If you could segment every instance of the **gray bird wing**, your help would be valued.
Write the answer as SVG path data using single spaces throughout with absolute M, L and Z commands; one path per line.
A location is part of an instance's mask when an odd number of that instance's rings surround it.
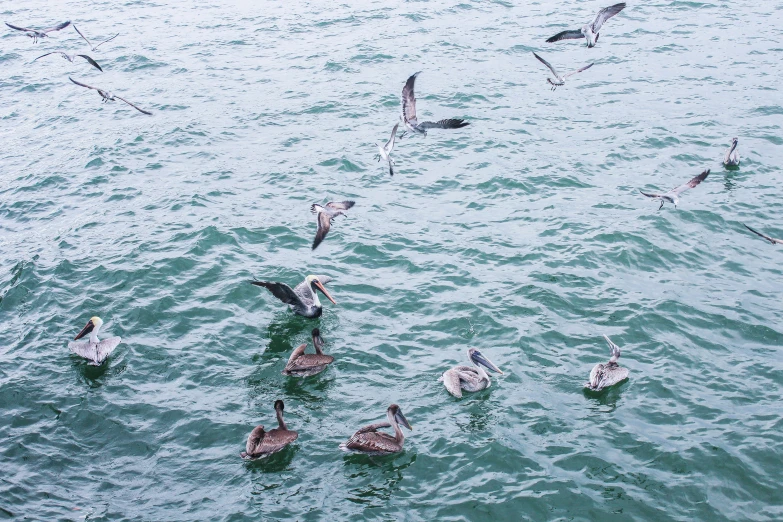
M 106 43 L 116 38 L 121 33 L 118 33 L 113 36 L 101 42 L 93 47 L 93 50 L 98 50 L 96 49 L 105 43 Z
M 651 193 L 646 193 L 640 190 L 640 193 L 650 198 L 659 198 L 663 195 L 659 194 Z
M 464 127 L 470 124 L 462 119 L 444 119 L 439 121 L 435 122 L 426 121 L 419 124 L 419 128 L 429 129 L 433 128 L 448 129 L 455 129 Z
M 117 336 L 117 337 L 108 338 L 100 341 L 98 344 L 97 354 L 99 362 L 103 362 L 116 348 L 121 342 L 121 337 Z
M 52 32 L 54 31 L 58 31 L 66 27 L 72 23 L 70 21 L 66 21 L 57 25 L 41 30 L 41 32 L 46 33 Z
M 55 54 L 66 55 L 67 57 L 66 53 L 59 51 L 52 51 L 39 56 L 33 60 L 32 59 L 33 62 L 39 59 L 52 54 Z
M 74 83 L 77 85 L 90 89 L 94 90 L 98 90 L 97 88 L 81 83 L 75 80 L 73 80 L 69 75 L 69 79 Z
M 285 372 L 298 372 L 328 365 L 334 361 L 334 357 L 324 354 L 300 354 L 294 359 L 289 359 L 289 361 L 285 368 Z
M 95 49 L 90 42 L 78 29 L 74 24 L 73 27 L 80 36 L 87 42 L 91 49 L 92 50 L 94 50 Z
M 304 354 L 307 345 L 306 343 L 300 345 L 294 350 L 289 358 L 285 367 L 285 371 L 289 371 L 292 364 L 295 361 Z
M 319 212 L 317 216 L 317 220 L 318 226 L 317 230 L 312 246 L 312 251 L 319 246 L 329 232 L 331 224 L 331 216 L 326 212 Z
M 462 397 L 462 393 L 460 381 L 460 377 L 459 372 L 457 368 L 453 368 L 443 373 L 442 378 L 444 385 L 449 393 L 455 397 L 460 398 Z
M 246 445 L 246 452 L 248 457 L 256 453 L 256 450 L 264 437 L 265 433 L 263 425 L 259 425 L 254 428 L 251 432 L 248 438 Z
M 5 23 L 6 25 L 11 28 L 19 31 L 30 32 L 32 32 L 36 30 L 21 27 L 15 26 L 6 22 Z
M 291 287 L 284 283 L 260 281 L 254 280 L 255 281 L 250 281 L 252 284 L 266 288 L 276 297 L 283 302 L 290 305 L 299 306 L 304 306 L 300 298 Z
M 114 98 L 118 99 L 129 105 L 137 110 L 142 113 L 148 115 L 152 115 L 152 113 L 142 109 L 130 102 L 119 96 L 115 95 Z
M 349 209 L 355 205 L 355 201 L 344 201 L 342 202 L 330 202 L 326 204 L 326 207 L 335 210 L 344 211 Z
M 567 30 L 559 33 L 547 39 L 546 42 L 550 43 L 566 39 L 577 39 L 584 38 L 584 36 L 580 30 Z
M 399 123 L 397 123 L 393 128 L 390 138 L 384 146 L 384 149 L 387 153 L 388 154 L 392 152 L 394 145 L 398 128 L 399 127 Z
M 86 55 L 80 54 L 79 55 L 75 55 L 83 58 L 89 63 L 96 68 L 102 72 L 104 72 L 103 71 L 99 64 L 96 62 L 90 57 Z
M 594 63 L 590 63 L 590 64 L 570 73 L 566 74 L 563 78 L 563 79 L 567 78 L 572 75 L 576 74 L 588 69 L 594 65 Z
M 256 451 L 257 453 L 270 454 L 281 450 L 286 446 L 298 438 L 298 432 L 290 430 L 280 430 L 278 427 L 267 432 L 258 445 Z
M 547 61 L 538 55 L 534 52 L 534 56 L 543 64 L 549 69 L 556 78 L 560 78 L 560 76 L 554 67 Z
M 746 228 L 755 234 L 765 239 L 771 243 L 774 244 L 783 244 L 783 240 L 773 238 L 757 231 L 754 229 L 748 226 L 743 224 Z
M 687 183 L 673 189 L 668 192 L 677 195 L 687 190 L 695 187 L 701 183 L 710 173 L 710 169 L 707 169 L 697 176 L 693 178 Z
M 626 7 L 626 3 L 623 2 L 601 9 L 597 14 L 592 24 L 592 29 L 594 33 L 598 33 L 603 24 L 610 18 L 616 15 Z
M 414 86 L 416 78 L 420 73 L 419 71 L 408 78 L 402 92 L 402 107 L 403 117 L 405 121 L 415 125 L 417 124 L 416 105 L 416 101 L 414 91 Z

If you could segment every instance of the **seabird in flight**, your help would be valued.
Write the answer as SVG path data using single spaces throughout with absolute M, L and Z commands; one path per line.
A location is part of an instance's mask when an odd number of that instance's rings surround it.
M 572 75 L 583 71 L 589 68 L 594 64 L 592 63 L 577 70 L 562 76 L 556 71 L 552 65 L 534 52 L 534 56 L 542 63 L 550 69 L 556 79 L 556 80 L 547 77 L 547 81 L 552 87 L 553 92 L 558 86 L 561 86 L 565 84 L 565 79 Z
M 386 160 L 389 166 L 390 175 L 393 176 L 394 174 L 393 168 L 394 162 L 390 155 L 394 147 L 396 136 L 399 124 L 398 122 L 393 128 L 390 138 L 385 145 L 381 145 L 376 142 L 379 152 L 377 157 L 379 162 L 382 159 Z
M 82 57 L 93 66 L 102 72 L 103 71 L 99 64 L 90 57 L 86 55 L 80 54 L 74 55 L 70 55 L 64 52 L 60 51 L 51 51 L 53 52 L 46 53 L 32 60 L 35 61 L 46 56 L 53 54 L 59 54 L 65 59 L 72 63 L 73 63 L 76 57 Z
M 89 89 L 96 90 L 102 98 L 103 102 L 119 100 L 129 105 L 137 110 L 142 113 L 148 115 L 153 114 L 138 107 L 132 103 L 126 100 L 107 91 L 78 82 L 69 77 L 70 80 L 77 85 L 84 87 Z
M 620 12 L 626 7 L 626 3 L 623 2 L 601 9 L 597 14 L 593 22 L 585 25 L 579 30 L 569 30 L 563 31 L 547 39 L 546 42 L 550 43 L 566 39 L 575 39 L 586 38 L 588 48 L 594 47 L 597 42 L 599 36 L 599 32 L 602 26 L 607 20 Z
M 761 233 L 750 227 L 746 225 L 744 225 L 747 229 L 768 241 L 773 244 L 783 244 L 783 240 L 777 239 L 771 237 Z
M 687 183 L 662 194 L 646 193 L 640 190 L 641 193 L 647 197 L 660 200 L 661 204 L 658 210 L 661 209 L 666 201 L 673 203 L 676 209 L 679 200 L 679 196 L 682 192 L 695 187 L 701 183 L 710 174 L 710 169 L 708 169 L 692 179 Z
M 470 124 L 462 119 L 445 119 L 435 122 L 426 121 L 418 123 L 416 112 L 416 101 L 414 93 L 414 85 L 416 78 L 421 72 L 418 72 L 409 77 L 402 91 L 402 118 L 405 125 L 408 129 L 415 133 L 426 135 L 428 129 L 436 128 L 445 129 L 454 129 L 461 128 Z
M 119 36 L 119 33 L 118 33 L 94 46 L 91 43 L 78 29 L 75 25 L 73 26 L 76 31 L 88 44 L 93 52 L 97 51 L 98 47 L 103 44 L 108 42 Z
M 71 21 L 67 21 L 52 27 L 41 30 L 26 28 L 15 26 L 6 22 L 6 25 L 12 29 L 24 32 L 30 37 L 33 38 L 33 42 L 36 44 L 39 39 L 47 37 L 49 32 L 58 31 L 70 25 Z
M 323 206 L 316 204 L 311 205 L 311 212 L 317 215 L 317 232 L 312 245 L 313 251 L 322 242 L 330 230 L 331 222 L 334 218 L 340 215 L 346 215 L 343 213 L 355 205 L 355 201 L 344 201 L 342 202 L 330 202 Z

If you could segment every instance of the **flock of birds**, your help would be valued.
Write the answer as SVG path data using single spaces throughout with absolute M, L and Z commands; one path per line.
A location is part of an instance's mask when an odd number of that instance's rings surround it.
M 344 450 L 374 455 L 385 455 L 402 451 L 405 438 L 400 426 L 413 430 L 398 404 L 392 404 L 387 409 L 386 420 L 362 427 L 339 447 Z M 322 309 L 318 291 L 336 305 L 335 300 L 325 287 L 332 278 L 322 275 L 309 275 L 292 289 L 287 283 L 253 280 L 251 284 L 265 288 L 297 314 L 309 318 L 321 317 Z M 461 129 L 470 124 L 462 119 L 444 119 L 437 121 L 419 121 L 416 114 L 415 82 L 420 72 L 408 78 L 402 90 L 402 121 L 406 130 L 397 138 L 399 123 L 394 125 L 389 139 L 384 145 L 378 144 L 377 161 L 385 160 L 393 177 L 395 163 L 391 156 L 396 141 L 409 132 L 426 136 L 429 129 Z M 439 379 L 450 394 L 460 399 L 463 392 L 476 392 L 488 388 L 492 382 L 486 370 L 500 374 L 504 372 L 477 348 L 469 348 L 466 356 L 473 366 L 457 366 L 444 372 Z M 279 427 L 267 431 L 260 425 L 254 428 L 248 438 L 245 451 L 240 453 L 242 458 L 255 459 L 280 451 L 298 438 L 298 432 L 288 429 L 283 418 L 284 402 L 278 399 L 274 404 Z M 68 345 L 70 351 L 86 359 L 93 365 L 102 365 L 121 341 L 120 336 L 101 340 L 97 336 L 104 322 L 99 317 L 93 317 Z M 293 351 L 282 372 L 286 376 L 303 378 L 315 375 L 325 370 L 335 359 L 323 351 L 325 343 L 318 328 L 312 330 L 312 342 L 316 353 L 305 353 L 308 344 L 302 344 Z M 628 379 L 629 369 L 619 366 L 620 348 L 605 335 L 610 351 L 610 361 L 593 366 L 585 387 L 592 391 L 599 391 Z M 592 21 L 580 29 L 563 31 L 546 40 L 550 43 L 564 40 L 585 38 L 589 49 L 597 44 L 602 26 L 626 7 L 626 3 L 619 3 L 600 10 Z M 354 200 L 311 205 L 311 212 L 316 214 L 317 230 L 311 249 L 316 249 L 328 234 L 333 220 L 354 206 Z M 645 196 L 660 201 L 659 211 L 667 201 L 677 207 L 680 195 L 685 191 L 696 187 L 708 177 L 711 170 L 707 169 L 686 183 L 663 193 L 640 192 Z M 69 26 L 69 21 L 41 30 L 5 24 L 12 29 L 23 32 L 35 42 Z M 532 54 L 551 71 L 555 78 L 546 78 L 553 90 L 565 84 L 566 78 L 592 67 L 593 62 L 567 75 L 560 75 L 554 67 L 537 53 Z M 118 99 L 145 114 L 151 114 L 126 100 L 101 89 L 84 84 L 69 77 L 75 85 L 98 91 L 104 102 Z M 725 167 L 739 167 L 738 138 L 733 138 L 730 148 L 726 151 L 723 161 Z M 71 63 L 79 56 L 101 72 L 100 65 L 88 55 L 53 51 L 37 57 L 34 61 L 53 54 L 59 54 Z M 745 225 L 751 231 L 773 244 L 783 244 L 783 240 L 772 238 Z M 74 26 L 77 32 L 93 50 L 117 37 L 113 36 L 95 46 Z M 393 435 L 378 430 L 382 428 L 392 428 Z M 88 342 L 76 342 L 88 335 Z

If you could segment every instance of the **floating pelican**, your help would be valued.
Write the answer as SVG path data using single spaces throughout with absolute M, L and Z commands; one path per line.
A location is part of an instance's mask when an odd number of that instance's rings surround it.
M 432 128 L 451 129 L 461 128 L 470 124 L 462 119 L 445 119 L 435 122 L 426 121 L 419 123 L 417 119 L 416 110 L 416 101 L 414 93 L 414 85 L 416 78 L 421 72 L 418 72 L 409 77 L 402 91 L 402 118 L 405 125 L 411 132 L 422 134 L 426 136 L 427 130 Z
M 285 283 L 260 281 L 256 280 L 250 281 L 252 284 L 266 288 L 277 298 L 290 306 L 291 310 L 295 313 L 310 318 L 315 318 L 321 316 L 322 312 L 322 307 L 317 294 L 316 289 L 320 290 L 334 305 L 336 302 L 327 291 L 324 285 L 332 279 L 328 276 L 308 275 L 303 282 L 299 284 L 293 289 Z
M 278 422 L 278 427 L 266 432 L 262 424 L 253 429 L 248 438 L 246 445 L 246 451 L 239 453 L 243 459 L 256 459 L 262 457 L 268 456 L 281 450 L 298 438 L 298 433 L 288 429 L 283 419 L 284 404 L 282 400 L 276 400 L 274 404 Z
M 312 245 L 312 251 L 320 244 L 329 232 L 332 220 L 339 215 L 345 215 L 344 212 L 353 207 L 355 203 L 354 201 L 345 201 L 341 202 L 330 202 L 323 206 L 316 204 L 312 204 L 311 208 L 311 212 L 317 215 L 317 232 Z
M 6 22 L 7 26 L 15 30 L 25 32 L 27 36 L 33 38 L 33 42 L 36 43 L 40 39 L 47 37 L 49 32 L 58 31 L 70 25 L 70 21 L 67 21 L 52 27 L 46 29 L 40 30 L 19 27 L 13 25 Z
M 730 167 L 739 166 L 740 162 L 740 158 L 739 153 L 737 149 L 738 142 L 738 138 L 736 137 L 732 139 L 732 144 L 730 148 L 726 151 L 723 162 L 723 166 Z
M 401 424 L 410 430 L 414 430 L 397 404 L 391 404 L 387 410 L 387 422 L 382 422 L 369 425 L 362 428 L 352 435 L 347 442 L 340 444 L 340 448 L 344 451 L 351 451 L 373 455 L 386 455 L 402 451 L 405 437 L 399 426 Z M 396 434 L 392 436 L 376 430 L 391 426 Z
M 575 39 L 586 38 L 588 48 L 594 47 L 597 42 L 599 36 L 599 32 L 603 24 L 610 18 L 617 14 L 625 8 L 626 4 L 623 2 L 601 9 L 597 14 L 593 22 L 585 25 L 579 30 L 569 30 L 563 31 L 547 39 L 546 42 L 550 43 L 565 39 Z
M 301 345 L 293 351 L 282 373 L 285 375 L 300 377 L 312 376 L 321 372 L 330 364 L 335 360 L 332 356 L 324 354 L 322 349 L 325 343 L 321 337 L 319 328 L 312 329 L 312 339 L 316 353 L 314 354 L 305 354 L 306 343 Z
M 476 367 L 461 366 L 457 366 L 443 373 L 438 380 L 443 382 L 449 393 L 458 398 L 462 398 L 462 390 L 473 392 L 479 391 L 490 387 L 491 383 L 490 377 L 482 367 L 483 366 L 499 374 L 503 373 L 499 368 L 490 361 L 476 348 L 470 348 L 467 352 L 469 359 Z
M 379 162 L 382 158 L 388 162 L 391 177 L 394 173 L 393 168 L 394 162 L 390 155 L 394 147 L 396 136 L 399 124 L 398 122 L 393 128 L 390 138 L 385 145 L 381 145 L 376 142 L 379 152 L 377 157 Z
M 659 211 L 663 206 L 665 201 L 672 203 L 676 208 L 679 201 L 679 195 L 683 192 L 700 184 L 710 173 L 710 169 L 708 169 L 692 179 L 687 183 L 662 194 L 646 193 L 640 190 L 641 193 L 647 197 L 660 200 L 660 204 Z
M 534 56 L 550 70 L 555 77 L 557 81 L 550 79 L 552 78 L 547 78 L 547 81 L 552 87 L 553 92 L 558 86 L 561 86 L 565 84 L 565 79 L 572 75 L 576 74 L 585 70 L 589 68 L 594 64 L 592 63 L 577 70 L 562 76 L 561 77 L 551 64 L 541 57 L 534 52 Z
M 777 239 L 771 237 L 761 233 L 746 225 L 744 225 L 747 229 L 768 241 L 773 244 L 783 244 L 783 240 Z
M 69 77 L 70 80 L 77 85 L 84 87 L 89 89 L 96 90 L 102 98 L 104 102 L 120 100 L 146 115 L 151 115 L 152 113 L 144 110 L 138 107 L 132 103 L 126 100 L 107 91 L 84 84 L 76 81 Z
M 68 345 L 70 351 L 90 361 L 89 365 L 100 366 L 121 342 L 121 336 L 113 337 L 99 341 L 98 334 L 103 322 L 99 317 L 93 316 L 79 333 Z M 89 333 L 90 335 L 88 342 L 75 342 Z
M 89 63 L 96 68 L 102 72 L 103 71 L 99 64 L 90 57 L 86 55 L 81 54 L 73 55 L 68 55 L 67 53 L 60 51 L 55 51 L 46 53 L 32 60 L 35 61 L 46 56 L 53 54 L 59 54 L 65 59 L 72 63 L 73 63 L 76 57 L 81 57 L 85 59 Z
M 94 46 L 91 43 L 78 29 L 75 25 L 73 27 L 76 31 L 88 44 L 93 52 L 97 51 L 98 47 L 103 44 L 108 42 L 119 36 L 119 33 L 118 33 Z
M 592 391 L 598 391 L 602 389 L 616 384 L 628 378 L 629 372 L 627 368 L 620 367 L 617 362 L 620 356 L 620 348 L 615 344 L 604 334 L 604 338 L 610 347 L 611 357 L 608 363 L 604 364 L 597 364 L 590 372 L 589 382 L 584 385 Z

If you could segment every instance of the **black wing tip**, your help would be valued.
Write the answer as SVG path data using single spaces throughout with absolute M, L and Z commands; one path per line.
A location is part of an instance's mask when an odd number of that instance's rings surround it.
M 248 280 L 248 282 L 252 284 L 257 286 L 266 287 L 269 283 L 265 281 L 261 281 L 254 279 L 252 280 Z
M 350 209 L 351 208 L 355 205 L 355 201 L 351 200 L 341 202 L 346 206 L 346 209 Z

